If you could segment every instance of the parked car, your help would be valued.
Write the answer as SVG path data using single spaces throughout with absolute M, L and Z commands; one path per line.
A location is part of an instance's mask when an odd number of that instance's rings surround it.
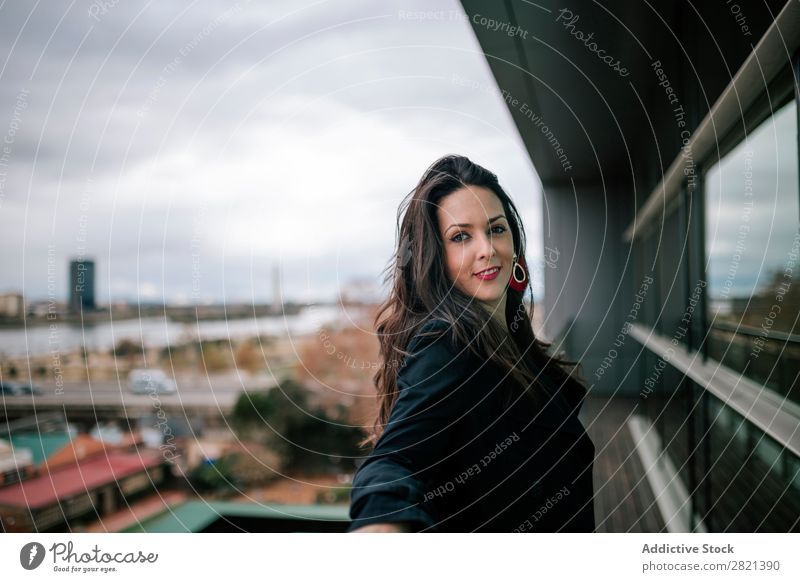
M 0 381 L 0 394 L 5 395 L 16 395 L 20 394 L 18 385 L 15 383 L 7 381 Z
M 29 382 L 25 383 L 17 385 L 17 393 L 23 395 L 38 395 L 43 394 L 43 390 L 37 385 Z
M 131 392 L 139 394 L 155 393 L 160 394 L 168 394 L 175 393 L 177 388 L 175 382 L 171 379 L 160 369 L 135 369 L 130 372 L 128 379 L 128 387 Z

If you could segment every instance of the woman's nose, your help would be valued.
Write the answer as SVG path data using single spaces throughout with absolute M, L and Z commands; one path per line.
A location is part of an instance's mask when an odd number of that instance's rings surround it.
M 482 238 L 480 257 L 481 259 L 486 258 L 492 258 L 495 253 L 491 236 L 484 235 L 483 240 Z

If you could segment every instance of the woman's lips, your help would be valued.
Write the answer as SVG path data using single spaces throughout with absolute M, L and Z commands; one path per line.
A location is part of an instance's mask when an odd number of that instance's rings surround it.
M 495 279 L 498 275 L 500 271 L 500 267 L 496 267 L 491 269 L 483 271 L 483 272 L 475 274 L 475 276 L 482 280 L 491 280 Z

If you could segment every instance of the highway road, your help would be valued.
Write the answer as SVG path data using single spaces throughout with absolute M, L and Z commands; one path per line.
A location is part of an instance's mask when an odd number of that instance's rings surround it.
M 231 410 L 241 392 L 267 390 L 276 384 L 271 375 L 255 375 L 234 372 L 207 376 L 200 374 L 179 375 L 174 378 L 178 389 L 174 394 L 158 394 L 154 393 L 134 394 L 128 390 L 127 381 L 109 381 L 68 383 L 58 386 L 53 383 L 39 385 L 43 393 L 35 395 L 0 395 L 0 422 L 5 414 L 17 416 L 20 411 L 77 410 L 95 410 L 106 413 L 114 412 L 128 416 L 155 411 L 159 408 L 176 411 L 212 413 L 216 410 L 225 413 Z

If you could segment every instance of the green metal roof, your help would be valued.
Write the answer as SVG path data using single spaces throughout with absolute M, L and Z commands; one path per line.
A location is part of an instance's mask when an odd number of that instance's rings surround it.
M 37 465 L 41 463 L 54 453 L 63 447 L 71 441 L 71 436 L 68 432 L 38 433 L 32 432 L 30 433 L 19 433 L 10 435 L 9 438 L 14 448 L 22 448 L 31 450 L 32 454 L 33 465 Z
M 264 504 L 241 502 L 191 500 L 175 506 L 122 531 L 129 533 L 183 533 L 200 531 L 221 517 L 243 517 L 304 520 L 333 521 L 349 522 L 349 508 L 345 505 L 310 505 Z

